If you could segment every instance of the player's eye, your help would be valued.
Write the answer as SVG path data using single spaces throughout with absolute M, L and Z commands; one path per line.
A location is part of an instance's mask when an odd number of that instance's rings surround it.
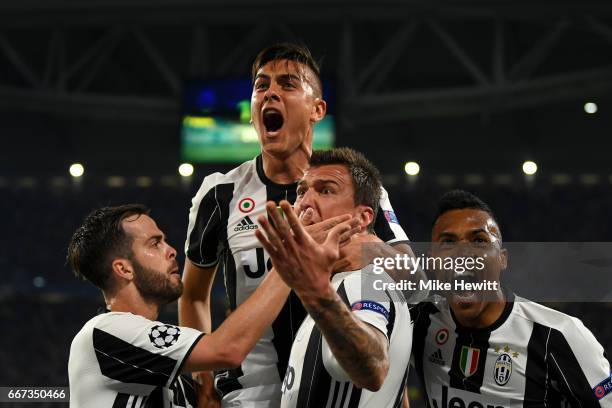
M 332 193 L 332 190 L 329 188 L 325 187 L 321 189 L 321 194 L 323 195 L 327 195 Z
M 258 90 L 266 89 L 267 87 L 267 83 L 263 82 L 256 83 L 255 85 L 255 89 Z
M 452 248 L 456 245 L 456 241 L 452 240 L 454 239 L 446 238 L 444 238 L 440 240 L 438 244 L 439 248 L 444 249 L 448 249 Z
M 485 246 L 489 243 L 488 242 L 485 238 L 481 237 L 475 237 L 472 241 L 472 245 L 480 247 Z

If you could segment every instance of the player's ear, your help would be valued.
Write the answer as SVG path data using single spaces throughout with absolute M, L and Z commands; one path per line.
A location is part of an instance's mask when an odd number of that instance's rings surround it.
M 128 259 L 122 258 L 118 258 L 112 261 L 112 268 L 113 274 L 119 281 L 124 280 L 130 281 L 134 279 L 134 275 L 132 263 Z
M 314 123 L 318 122 L 324 118 L 326 113 L 327 108 L 326 103 L 322 98 L 315 98 L 312 109 L 311 114 L 311 121 Z
M 359 205 L 358 208 L 358 216 L 363 230 L 366 230 L 369 225 L 373 223 L 374 223 L 374 212 L 372 208 L 368 206 L 363 205 Z
M 502 271 L 506 269 L 507 267 L 507 260 L 508 254 L 507 249 L 503 248 L 500 251 L 500 263 L 501 269 Z

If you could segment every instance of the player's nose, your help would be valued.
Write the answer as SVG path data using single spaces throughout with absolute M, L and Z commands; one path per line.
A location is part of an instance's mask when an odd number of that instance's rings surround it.
M 314 208 L 316 203 L 315 201 L 317 196 L 313 193 L 312 189 L 308 189 L 303 195 L 300 199 L 298 205 L 297 203 L 298 209 L 298 214 L 302 212 L 302 211 L 306 211 L 309 208 Z
M 176 258 L 177 252 L 175 248 L 168 244 L 168 257 L 169 259 L 173 259 Z
M 271 84 L 264 94 L 264 102 L 270 101 L 271 100 L 276 101 L 280 101 L 280 96 L 276 87 L 276 86 Z

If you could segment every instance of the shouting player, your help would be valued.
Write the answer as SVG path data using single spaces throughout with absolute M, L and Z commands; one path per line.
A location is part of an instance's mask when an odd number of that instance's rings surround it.
M 590 331 L 578 319 L 522 298 L 503 288 L 487 292 L 466 290 L 444 291 L 445 295 L 430 303 L 423 303 L 411 310 L 415 322 L 413 350 L 414 363 L 425 387 L 429 406 L 437 408 L 468 407 L 612 407 L 612 380 L 609 363 L 601 346 Z M 471 284 L 485 280 L 497 282 L 508 261 L 507 251 L 502 248 L 502 236 L 500 228 L 490 208 L 481 200 L 468 192 L 457 190 L 442 196 L 432 230 L 432 256 L 443 258 L 468 255 L 484 258 L 483 267 L 450 276 L 439 269 L 437 278 L 443 281 L 460 280 Z
M 192 202 L 186 245 L 186 262 L 184 276 L 185 291 L 179 302 L 180 323 L 206 332 L 210 332 L 210 291 L 218 265 L 222 266 L 231 311 L 243 303 L 256 289 L 272 266 L 269 256 L 256 239 L 254 232 L 260 228 L 256 218 L 265 212 L 266 201 L 295 201 L 297 182 L 308 168 L 312 147 L 314 125 L 323 118 L 326 112 L 318 66 L 307 48 L 290 44 L 282 44 L 267 48 L 260 52 L 252 66 L 253 87 L 251 105 L 252 120 L 261 145 L 261 154 L 226 174 L 215 173 L 206 177 Z M 223 406 L 277 407 L 280 401 L 281 381 L 286 371 L 291 345 L 305 312 L 299 300 L 292 294 L 279 315 L 261 340 L 238 369 L 217 374 L 214 387 L 223 396 Z M 386 250 L 394 254 L 399 250 L 408 253 L 407 237 L 397 221 L 385 190 L 380 194 L 380 210 L 373 224 L 377 236 L 395 247 L 385 246 Z M 303 217 L 310 235 L 324 237 L 328 230 L 345 219 L 340 217 L 313 224 L 310 220 L 313 212 L 307 212 Z M 205 382 L 211 375 L 202 374 L 198 381 Z

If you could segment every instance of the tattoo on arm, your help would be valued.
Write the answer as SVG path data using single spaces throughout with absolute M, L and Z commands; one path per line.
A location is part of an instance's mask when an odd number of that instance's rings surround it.
M 387 341 L 384 335 L 376 329 L 355 317 L 339 296 L 333 291 L 333 298 L 320 298 L 311 303 L 304 305 L 325 337 L 334 356 L 355 384 L 363 388 L 368 388 L 376 378 L 385 378 L 388 368 Z

